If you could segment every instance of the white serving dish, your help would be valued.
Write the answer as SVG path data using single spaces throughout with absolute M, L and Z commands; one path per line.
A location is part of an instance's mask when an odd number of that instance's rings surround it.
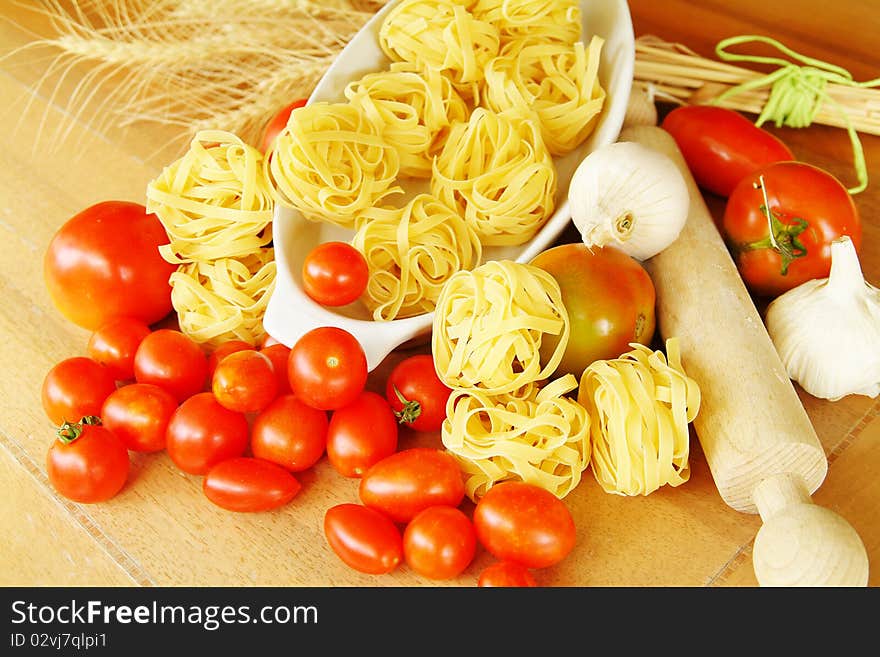
M 304 258 L 313 247 L 320 243 L 333 240 L 350 241 L 354 233 L 329 223 L 306 220 L 295 210 L 276 204 L 273 221 L 273 238 L 277 270 L 275 287 L 264 316 L 264 329 L 276 340 L 290 347 L 309 330 L 322 326 L 335 326 L 347 330 L 359 340 L 367 356 L 368 367 L 371 371 L 395 348 L 415 338 L 429 334 L 433 323 L 433 313 L 389 321 L 373 321 L 366 307 L 359 302 L 338 308 L 323 307 L 309 298 L 301 288 L 301 269 Z M 568 182 L 581 160 L 592 150 L 616 141 L 622 126 L 632 84 L 635 53 L 632 23 L 626 0 L 583 0 L 582 9 L 584 43 L 595 33 L 604 39 L 598 77 L 607 94 L 606 103 L 595 130 L 580 148 L 556 160 L 558 175 L 557 209 L 531 241 L 514 247 L 485 247 L 482 261 L 507 259 L 525 263 L 550 246 L 571 221 L 567 198 Z M 384 17 L 397 2 L 391 1 L 376 13 L 345 47 L 316 86 L 308 102 L 329 101 L 346 101 L 343 92 L 348 83 L 368 73 L 386 68 L 390 63 L 378 45 L 378 33 Z M 400 185 L 406 189 L 407 181 L 401 178 Z

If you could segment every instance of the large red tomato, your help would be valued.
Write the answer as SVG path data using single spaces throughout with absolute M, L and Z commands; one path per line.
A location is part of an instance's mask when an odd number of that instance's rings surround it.
M 65 423 L 58 432 L 58 437 L 49 448 L 47 455 L 47 475 L 50 482 L 58 493 L 76 502 L 83 503 L 103 502 L 116 495 L 126 483 L 131 468 L 128 452 L 122 441 L 109 430 L 89 418 L 89 422 Z
M 831 241 L 843 235 L 849 235 L 857 251 L 861 246 L 862 230 L 858 211 L 850 195 L 840 181 L 828 172 L 809 164 L 798 162 L 780 162 L 762 168 L 745 177 L 737 186 L 728 199 L 722 223 L 722 229 L 744 282 L 752 293 L 759 296 L 774 297 L 809 280 L 829 276 L 831 262 Z M 770 216 L 766 211 L 765 195 L 769 202 Z
M 530 263 L 549 272 L 560 285 L 563 301 L 571 323 L 571 332 L 566 351 L 554 375 L 570 373 L 580 378 L 585 368 L 596 360 L 615 358 L 630 350 L 629 343 L 649 344 L 655 331 L 655 290 L 652 279 L 639 262 L 621 251 L 610 246 L 589 248 L 582 243 L 571 243 L 552 247 L 537 255 Z M 558 344 L 558 340 L 554 335 L 542 342 L 541 351 L 542 361 L 546 363 Z
M 106 319 L 115 316 L 127 316 L 152 324 L 164 318 L 172 309 L 169 278 L 177 266 L 164 260 L 157 249 L 168 242 L 168 237 L 157 215 L 147 213 L 144 205 L 122 201 L 105 201 L 86 208 L 63 224 L 50 241 L 44 259 L 44 277 L 51 299 L 62 315 L 79 326 L 95 331 Z

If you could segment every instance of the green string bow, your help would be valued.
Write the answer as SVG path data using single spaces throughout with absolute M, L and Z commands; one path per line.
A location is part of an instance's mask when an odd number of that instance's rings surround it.
M 771 85 L 769 96 L 755 124 L 758 128 L 769 119 L 778 127 L 785 126 L 796 128 L 808 127 L 812 122 L 824 101 L 839 112 L 843 119 L 851 142 L 854 156 L 854 164 L 859 185 L 848 190 L 851 195 L 865 191 L 868 183 L 867 167 L 862 146 L 849 117 L 843 108 L 826 93 L 826 86 L 828 82 L 854 87 L 867 88 L 880 86 L 880 78 L 865 82 L 854 81 L 852 75 L 844 68 L 797 53 L 773 38 L 756 35 L 744 35 L 727 38 L 719 42 L 716 47 L 717 56 L 726 61 L 740 61 L 767 64 L 779 66 L 777 70 L 764 76 L 741 84 L 729 89 L 714 99 L 711 104 L 716 104 L 737 93 Z M 749 42 L 760 42 L 773 46 L 792 59 L 801 62 L 803 66 L 781 58 L 736 54 L 725 51 L 728 47 Z

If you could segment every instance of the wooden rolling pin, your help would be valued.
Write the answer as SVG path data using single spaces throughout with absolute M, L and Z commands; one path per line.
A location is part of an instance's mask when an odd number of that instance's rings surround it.
M 657 126 L 634 126 L 623 131 L 619 140 L 637 142 L 668 155 L 682 171 L 691 194 L 688 221 L 676 242 L 645 263 L 657 290 L 657 325 L 663 338 L 679 337 L 684 368 L 701 386 L 701 407 L 693 425 L 717 487 L 725 503 L 739 511 L 760 514 L 763 523 L 754 541 L 752 562 L 760 586 L 867 586 L 868 562 L 866 550 L 856 531 L 839 515 L 813 504 L 810 495 L 820 486 L 827 472 L 827 459 L 819 439 L 701 195 L 673 138 Z

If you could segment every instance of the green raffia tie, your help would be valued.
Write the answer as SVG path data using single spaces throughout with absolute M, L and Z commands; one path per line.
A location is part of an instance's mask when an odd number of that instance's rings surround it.
M 862 146 L 849 117 L 842 107 L 826 93 L 827 82 L 854 87 L 867 88 L 880 86 L 880 78 L 865 82 L 856 82 L 847 70 L 835 65 L 802 55 L 788 48 L 773 38 L 756 35 L 744 35 L 727 38 L 719 42 L 716 47 L 717 56 L 726 61 L 742 61 L 780 66 L 777 70 L 762 77 L 743 83 L 725 91 L 711 102 L 716 105 L 726 98 L 741 92 L 772 84 L 768 98 L 755 124 L 758 128 L 769 119 L 778 127 L 784 126 L 796 128 L 806 127 L 811 124 L 824 101 L 839 112 L 843 119 L 852 144 L 854 163 L 859 185 L 848 190 L 851 195 L 865 191 L 868 183 L 867 167 Z M 728 47 L 749 42 L 761 42 L 773 46 L 789 57 L 804 64 L 804 66 L 779 58 L 736 54 L 725 51 Z

